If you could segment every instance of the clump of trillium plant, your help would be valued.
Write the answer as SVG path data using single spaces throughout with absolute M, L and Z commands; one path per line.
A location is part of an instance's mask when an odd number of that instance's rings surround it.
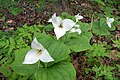
M 57 40 L 64 35 L 66 35 L 64 34 L 68 31 L 73 32 L 78 32 L 79 36 L 81 33 L 81 29 L 80 31 L 79 25 L 76 24 L 78 21 L 79 20 L 83 18 L 83 16 L 79 15 L 80 14 L 75 15 L 76 21 L 75 23 L 74 21 L 70 19 L 64 19 L 63 21 L 61 17 L 56 17 L 56 13 L 54 13 L 51 19 L 50 18 L 48 22 L 52 22 L 54 29 L 55 34 L 57 38 Z M 46 49 L 42 46 L 42 44 L 37 41 L 36 37 L 35 37 L 31 44 L 31 47 L 32 49 L 28 51 L 23 62 L 23 64 L 33 64 L 39 61 L 40 59 L 42 62 L 46 62 L 44 63 L 49 62 L 54 61 L 54 60 L 50 55 Z
M 71 62 L 66 62 L 66 59 L 70 53 L 70 50 L 77 52 L 83 51 L 87 50 L 91 48 L 91 45 L 89 44 L 90 40 L 92 37 L 92 32 L 88 31 L 90 30 L 90 27 L 87 23 L 77 22 L 84 17 L 79 14 L 75 15 L 75 21 L 74 21 L 71 19 L 65 18 L 67 19 L 63 19 L 60 17 L 55 15 L 57 14 L 55 13 L 51 16 L 53 17 L 49 19 L 48 22 L 52 23 L 53 29 L 54 27 L 54 31 L 56 38 L 57 39 L 53 38 L 50 36 L 52 38 L 47 38 L 45 38 L 49 36 L 45 34 L 42 38 L 45 40 L 47 39 L 49 43 L 49 40 L 49 39 L 52 39 L 53 40 L 50 40 L 50 44 L 51 44 L 48 48 L 44 48 L 44 46 L 36 39 L 43 33 L 40 33 L 40 35 L 36 33 L 34 38 L 31 44 L 31 47 L 32 49 L 28 51 L 22 64 L 33 64 L 33 66 L 36 66 L 35 62 L 36 63 L 38 62 L 38 67 L 33 70 L 37 70 L 35 73 L 36 80 L 48 80 L 50 78 L 51 78 L 50 80 L 53 80 L 54 78 L 54 77 L 59 76 L 59 79 L 57 80 L 64 80 L 62 79 L 69 80 L 75 80 L 76 74 L 75 70 Z M 93 24 L 95 24 L 91 29 L 93 29 L 97 32 L 101 29 L 105 29 L 107 27 L 108 31 L 110 29 L 111 29 L 113 21 L 114 23 L 114 18 L 107 18 L 109 17 L 105 18 L 107 19 L 103 18 L 94 23 L 93 21 Z M 60 39 L 68 32 L 68 34 L 70 34 L 76 32 L 79 34 L 74 37 L 70 38 L 69 37 L 67 43 L 62 42 L 62 39 Z M 49 78 L 44 79 L 44 76 Z M 85 33 L 84 29 L 86 29 L 87 28 L 86 32 Z M 53 75 L 50 74 L 53 73 L 55 72 L 55 74 Z M 81 34 L 82 32 L 81 30 L 83 30 L 83 33 L 84 34 Z M 59 49 L 58 45 L 60 46 L 60 51 Z M 52 56 L 49 54 L 50 52 L 52 55 Z M 30 66 L 28 65 L 23 65 L 26 66 Z M 105 24 L 101 26 L 101 24 Z M 41 61 L 42 63 L 39 62 L 38 61 Z M 79 43 L 75 43 L 78 42 L 79 40 Z M 83 29 L 83 26 L 85 28 Z M 49 77 L 52 76 L 54 76 L 53 77 Z M 56 48 L 57 46 L 58 48 Z M 55 54 L 56 52 L 56 56 Z M 108 28 L 109 26 L 109 29 Z M 100 33 L 101 35 L 101 32 Z M 74 44 L 71 44 L 72 43 Z M 83 43 L 85 44 L 82 44 Z M 59 50 L 56 50 L 57 49 Z M 65 73 L 67 74 L 64 74 Z
M 7 33 L 3 34 L 3 31 L 1 35 L 5 35 L 5 37 L 3 36 L 0 41 L 1 59 L 0 63 L 2 63 L 2 64 L 0 68 L 0 72 L 4 75 L 6 79 L 15 80 L 23 79 L 24 80 L 55 80 L 55 78 L 58 80 L 76 80 L 76 66 L 74 65 L 74 60 L 72 65 L 70 58 L 70 54 L 78 54 L 78 55 L 82 52 L 86 52 L 83 54 L 87 57 L 86 58 L 91 60 L 92 59 L 98 57 L 102 59 L 105 56 L 107 59 L 109 56 L 108 50 L 105 43 L 105 45 L 98 42 L 96 45 L 96 41 L 92 40 L 94 42 L 91 42 L 91 40 L 94 36 L 94 35 L 98 37 L 103 36 L 107 37 L 107 36 L 111 35 L 111 31 L 112 31 L 116 30 L 116 26 L 118 22 L 113 18 L 107 17 L 100 17 L 102 18 L 97 17 L 95 20 L 93 15 L 92 18 L 93 19 L 91 23 L 87 23 L 80 21 L 84 17 L 79 14 L 72 16 L 66 13 L 66 12 L 61 14 L 61 16 L 57 16 L 55 12 L 50 19 L 48 19 L 49 24 L 45 26 L 41 24 L 42 25 L 37 25 L 27 26 L 26 24 L 16 30 L 15 31 L 16 34 L 11 34 L 11 31 L 9 38 Z M 94 63 L 91 67 L 92 72 L 96 73 L 93 77 L 96 79 L 100 78 L 104 76 L 106 77 L 108 75 L 104 75 L 104 73 L 100 73 L 103 75 L 98 76 L 98 72 L 97 69 L 102 67 L 98 66 L 102 64 L 99 64 L 95 66 L 94 66 Z M 114 69 L 106 70 L 107 72 L 111 71 L 111 72 L 108 76 L 115 77 L 112 72 L 115 68 Z M 96 54 L 99 50 L 103 50 L 104 49 L 105 54 L 100 53 L 102 52 Z M 117 45 L 117 42 L 118 42 L 120 42 L 116 40 L 115 44 Z M 95 64 L 100 63 L 102 62 L 96 62 Z M 51 34 L 49 34 L 49 32 L 54 32 Z M 54 33 L 55 35 L 56 36 L 51 35 Z M 115 69 L 118 69 L 117 65 Z M 96 50 L 97 51 L 94 50 L 92 49 L 96 49 Z M 101 71 L 102 69 L 98 70 Z M 32 43 L 31 44 L 31 45 L 28 44 Z
M 80 14 L 75 15 L 76 21 L 75 23 L 74 21 L 70 19 L 66 19 L 62 20 L 62 18 L 58 16 L 57 18 L 56 13 L 54 13 L 51 19 L 50 19 L 47 21 L 52 23 L 54 28 L 54 32 L 57 38 L 57 40 L 61 37 L 65 35 L 67 31 L 76 32 L 78 32 L 79 35 L 81 32 L 80 28 L 79 30 L 79 25 L 76 24 L 78 21 L 79 20 L 83 18 L 83 16 L 79 15 Z
M 70 33 L 74 32 L 78 32 L 79 36 L 81 33 L 81 29 L 78 27 L 81 26 L 77 24 L 78 20 L 83 19 L 83 16 L 79 15 L 79 12 L 76 16 L 75 14 L 76 22 L 74 22 L 74 21 L 70 19 L 66 19 L 62 20 L 62 18 L 58 16 L 57 18 L 56 13 L 54 13 L 51 19 L 48 20 L 48 22 L 51 22 L 54 28 L 54 32 L 57 38 L 57 40 L 61 37 L 65 35 L 67 31 L 70 31 Z M 50 62 L 55 60 L 50 56 L 50 55 L 46 49 L 42 46 L 42 44 L 37 41 L 36 36 L 31 44 L 32 49 L 28 51 L 28 52 L 25 57 L 25 59 L 23 63 L 24 64 L 33 64 L 40 60 L 43 62 Z M 107 25 L 111 28 L 111 24 L 114 22 L 114 18 L 110 18 L 108 17 L 105 19 L 107 19 L 106 21 Z

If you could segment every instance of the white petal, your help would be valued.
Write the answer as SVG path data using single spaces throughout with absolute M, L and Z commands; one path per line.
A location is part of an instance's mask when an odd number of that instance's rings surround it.
M 60 17 L 56 17 L 56 13 L 55 12 L 52 16 L 52 18 L 48 20 L 48 22 L 52 22 L 54 28 L 55 28 L 59 27 L 62 21 L 62 18 Z
M 52 19 L 56 18 L 56 13 L 55 13 L 51 16 L 53 17 L 49 19 L 48 22 L 52 22 Z
M 52 17 L 52 23 L 53 23 L 57 24 L 56 15 L 56 13 L 54 13 Z
M 56 17 L 56 18 L 52 20 L 53 27 L 55 28 L 59 27 L 62 21 L 62 18 L 60 17 Z
M 65 19 L 62 21 L 62 25 L 65 30 L 68 31 L 73 27 L 76 23 L 70 19 Z
M 108 23 L 107 21 L 107 25 L 111 28 L 111 23 Z
M 43 49 L 42 43 L 41 45 L 37 40 L 36 37 L 35 37 L 31 44 L 31 47 L 34 49 Z
M 73 28 L 69 31 L 72 32 L 76 32 L 76 30 L 77 29 Z
M 39 59 L 39 55 L 37 54 L 37 50 L 36 49 L 32 49 L 28 51 L 22 64 L 32 64 L 36 63 Z
M 77 29 L 78 34 L 80 35 L 81 33 L 81 29 Z
M 62 21 L 62 18 L 60 17 L 56 17 L 56 13 L 54 13 L 52 17 L 49 21 L 50 22 L 52 22 L 54 28 L 55 28 L 59 27 Z
M 73 28 L 69 31 L 72 32 L 78 32 L 79 36 L 81 34 L 81 30 L 79 28 L 75 29 L 77 28 Z
M 78 22 L 78 20 L 83 19 L 83 15 L 82 17 L 79 13 L 76 15 L 75 14 L 76 22 Z
M 43 62 L 50 62 L 55 60 L 50 56 L 50 55 L 46 49 L 43 49 L 41 54 L 40 55 L 40 60 Z
M 54 31 L 57 38 L 57 40 L 64 35 L 65 35 L 66 32 L 67 31 L 62 28 L 55 28 Z
M 106 21 L 108 26 L 111 28 L 111 24 L 114 22 L 114 18 L 108 18 L 107 16 L 107 21 Z
M 55 12 L 52 16 L 52 18 L 56 18 L 56 14 Z
M 52 22 L 52 18 L 51 17 L 48 21 L 48 22 Z
M 113 23 L 114 22 L 114 18 L 108 18 L 107 16 L 107 22 L 109 23 Z
M 80 25 L 77 25 L 77 24 L 73 27 L 79 28 Z

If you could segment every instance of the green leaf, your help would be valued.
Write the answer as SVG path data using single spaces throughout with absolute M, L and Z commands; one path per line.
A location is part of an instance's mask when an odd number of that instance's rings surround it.
M 92 50 L 91 54 L 87 54 L 90 56 L 90 55 L 94 57 L 96 56 L 97 57 L 109 57 L 108 53 L 106 49 L 103 44 L 95 44 L 95 43 L 92 45 L 93 49 L 92 48 L 93 52 Z
M 98 21 L 93 22 L 92 30 L 94 34 L 95 33 L 97 35 L 110 35 L 109 30 L 111 31 L 115 30 L 115 26 L 112 26 L 110 29 L 106 22 L 106 19 L 104 18 L 102 18 Z
M 96 2 L 98 2 L 96 3 L 103 5 L 101 6 L 105 6 L 104 2 L 101 0 L 92 0 Z
M 11 36 L 9 40 L 10 42 L 8 54 L 10 54 L 13 50 L 15 47 L 15 41 Z
M 0 71 L 4 76 L 9 77 L 10 77 L 10 76 L 12 73 L 7 67 L 3 66 L 1 66 L 0 69 Z
M 2 16 L 2 20 L 4 23 L 5 19 L 5 16 Z
M 75 38 L 71 37 L 70 39 L 65 39 L 68 41 L 65 41 L 65 44 L 72 50 L 76 52 L 78 52 L 86 50 L 91 48 L 90 41 L 90 40 L 92 36 L 93 35 L 89 32 L 85 32 L 87 33 L 82 33 L 78 36 L 76 37 L 78 38 L 74 37 Z
M 106 26 L 101 26 L 100 21 L 95 21 L 97 22 L 93 22 L 92 30 L 94 34 L 95 33 L 97 35 L 109 35 L 110 34 L 109 31 L 104 27 Z M 107 25 L 107 27 L 108 27 L 108 26 Z
M 23 11 L 23 9 L 18 7 L 10 7 L 10 12 L 15 16 L 18 14 Z
M 91 24 L 85 23 L 78 21 L 77 25 L 78 23 L 80 26 L 80 28 L 83 34 L 83 32 L 88 32 L 89 29 L 90 31 L 90 25 Z
M 52 25 L 50 24 L 46 26 L 45 25 L 44 30 L 48 31 L 52 31 L 54 29 Z
M 65 62 L 62 62 L 58 63 L 48 68 L 40 68 L 35 74 L 35 76 L 36 80 L 75 80 L 76 76 L 76 73 L 74 68 L 72 64 L 70 63 Z
M 7 43 L 3 40 L 0 40 L 0 48 L 4 47 L 6 44 Z
M 69 56 L 70 52 L 70 48 L 69 50 L 68 46 L 66 46 L 63 42 L 57 41 L 53 41 L 51 45 L 49 46 L 48 51 L 55 60 L 55 64 L 56 63 L 65 59 Z
M 15 55 L 15 61 L 11 64 L 11 68 L 17 73 L 21 75 L 30 75 L 34 73 L 37 69 L 38 68 L 36 64 L 26 65 L 27 64 L 22 64 L 23 61 L 28 50 L 29 52 L 30 49 L 31 48 L 27 47 L 22 49 L 16 50 Z
M 109 80 L 113 80 L 112 77 L 113 79 L 112 73 L 113 75 L 112 71 L 114 68 L 114 67 L 103 65 L 97 66 L 95 65 L 92 70 L 96 73 L 96 78 L 98 78 L 100 76 L 104 76 L 104 78 Z
M 62 20 L 63 19 L 67 19 L 65 18 L 70 19 L 72 19 L 70 20 L 76 21 L 76 20 L 75 16 L 72 16 L 67 13 L 68 12 L 63 12 L 61 15 Z
M 118 52 L 116 56 L 119 58 L 120 58 L 120 52 Z
M 115 44 L 117 48 L 120 48 L 120 38 L 119 38 L 115 40 L 112 40 L 114 44 Z

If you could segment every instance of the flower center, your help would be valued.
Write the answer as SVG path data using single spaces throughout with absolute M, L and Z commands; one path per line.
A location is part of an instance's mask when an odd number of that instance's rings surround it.
M 76 29 L 78 29 L 78 27 L 73 27 Z
M 62 28 L 64 27 L 60 24 L 60 26 L 58 27 Z
M 38 50 L 37 49 L 37 53 L 39 56 L 42 52 L 42 49 Z

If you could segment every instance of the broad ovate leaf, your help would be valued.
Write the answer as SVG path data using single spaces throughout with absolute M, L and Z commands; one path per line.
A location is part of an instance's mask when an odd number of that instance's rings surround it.
M 111 28 L 107 25 L 106 20 L 105 18 L 101 18 L 101 19 L 94 22 L 93 21 L 92 29 L 93 33 L 97 34 L 95 35 L 101 35 L 99 36 L 104 35 L 110 35 L 110 32 L 108 31 L 112 31 L 115 30 L 115 26 L 113 25 Z
M 82 32 L 82 33 L 87 32 L 88 32 L 89 29 L 90 31 L 90 26 L 91 28 L 90 24 L 81 22 L 80 21 L 76 24 L 81 25 L 79 26 Z
M 36 80 L 75 80 L 76 78 L 76 73 L 74 68 L 72 64 L 68 62 L 61 62 L 59 63 L 58 63 L 48 68 L 40 68 L 35 74 L 35 76 Z
M 77 52 L 84 51 L 90 49 L 91 49 L 90 41 L 92 37 L 92 34 L 89 32 L 85 32 L 87 33 L 81 33 L 78 37 L 78 35 L 75 36 L 74 34 L 74 37 L 69 35 L 68 38 L 68 40 L 65 40 L 65 44 L 73 51 Z M 73 34 L 73 33 L 72 32 L 72 34 Z M 67 38 L 67 35 L 66 36 Z

